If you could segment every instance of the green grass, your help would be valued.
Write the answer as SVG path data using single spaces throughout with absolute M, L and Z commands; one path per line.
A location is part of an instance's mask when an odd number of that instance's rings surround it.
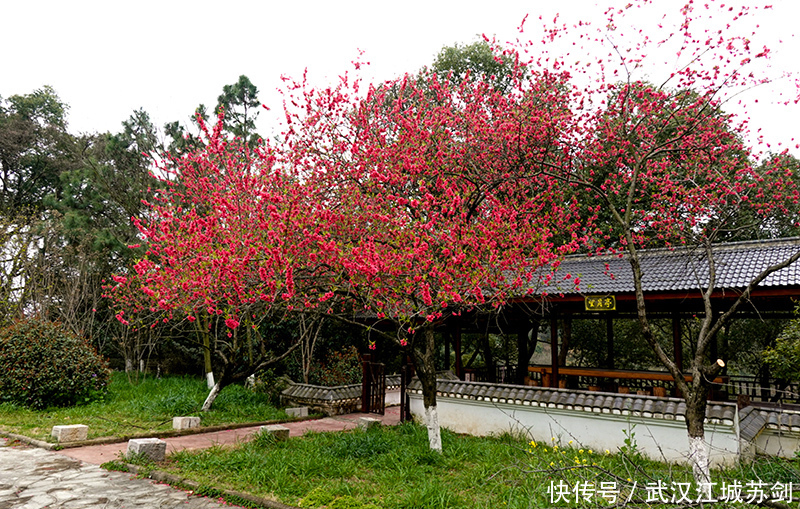
M 629 454 L 581 449 L 569 443 L 534 443 L 509 435 L 484 438 L 457 435 L 444 430 L 443 435 L 443 454 L 428 450 L 426 428 L 412 424 L 403 424 L 396 427 L 340 433 L 312 433 L 278 443 L 266 436 L 259 436 L 254 441 L 234 447 L 174 453 L 160 468 L 207 486 L 244 492 L 298 506 L 334 509 L 351 508 L 514 508 L 563 507 L 610 507 L 597 493 L 588 501 L 576 500 L 572 491 L 568 502 L 553 503 L 547 488 L 562 481 L 573 488 L 582 482 L 599 489 L 602 482 L 613 482 L 619 490 L 617 502 L 621 504 L 633 491 L 631 507 L 678 507 L 686 504 L 647 503 L 647 483 L 689 483 L 692 477 L 688 468 L 646 460 L 633 451 Z M 728 482 L 760 479 L 771 486 L 776 482 L 793 482 L 800 489 L 800 478 L 797 461 L 762 460 L 734 469 L 713 471 L 713 481 Z M 727 507 L 724 503 L 704 507 Z M 745 507 L 741 503 L 729 507 Z
M 210 412 L 201 414 L 199 410 L 208 393 L 204 380 L 199 378 L 181 377 L 147 378 L 136 384 L 131 384 L 124 373 L 113 373 L 107 395 L 101 400 L 78 406 L 65 408 L 53 408 L 37 411 L 6 403 L 0 405 L 0 429 L 42 440 L 49 440 L 52 426 L 68 424 L 84 424 L 89 426 L 89 438 L 131 435 L 172 430 L 172 416 L 200 415 L 202 426 L 206 426 L 285 419 L 287 414 L 271 405 L 266 395 L 255 393 L 240 386 L 229 386 L 221 391 Z

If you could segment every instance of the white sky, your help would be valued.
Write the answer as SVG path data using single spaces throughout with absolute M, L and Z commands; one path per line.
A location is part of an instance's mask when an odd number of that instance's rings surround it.
M 71 132 L 119 131 L 121 123 L 139 106 L 148 111 L 158 127 L 171 120 L 185 121 L 200 102 L 212 107 L 224 84 L 234 83 L 242 73 L 260 88 L 260 99 L 277 112 L 281 110 L 280 97 L 274 90 L 282 85 L 280 75 L 300 77 L 305 67 L 314 83 L 324 83 L 350 68 L 360 48 L 371 63 L 369 73 L 380 80 L 415 71 L 430 63 L 443 46 L 474 41 L 481 32 L 505 41 L 519 37 L 517 26 L 528 13 L 527 36 L 538 39 L 539 14 L 550 20 L 559 9 L 565 17 L 599 18 L 606 4 L 626 2 L 586 0 L 471 1 L 407 0 L 400 2 L 356 1 L 205 1 L 141 0 L 134 2 L 75 0 L 68 1 L 8 0 L 0 4 L 0 96 L 28 93 L 46 84 L 54 87 L 63 101 L 70 105 L 69 119 Z M 800 43 L 792 35 L 800 15 L 800 2 L 793 0 L 773 0 L 774 10 L 765 11 L 760 34 L 783 39 L 786 47 L 777 54 L 774 64 L 787 71 L 800 72 Z M 768 139 L 789 144 L 797 125 L 799 109 L 773 106 L 768 96 L 750 111 L 754 124 L 765 127 Z M 271 133 L 270 117 L 262 112 L 259 125 L 261 134 Z M 672 0 L 654 0 L 672 10 L 679 2 Z

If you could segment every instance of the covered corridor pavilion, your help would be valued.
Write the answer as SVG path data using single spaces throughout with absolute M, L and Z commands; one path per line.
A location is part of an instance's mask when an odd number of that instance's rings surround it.
M 529 366 L 529 370 L 544 386 L 557 387 L 564 376 L 600 379 L 610 382 L 604 388 L 613 387 L 613 380 L 648 381 L 661 381 L 673 386 L 671 375 L 665 371 L 654 372 L 616 370 L 614 350 L 613 321 L 619 318 L 636 318 L 637 312 L 631 264 L 626 257 L 618 255 L 589 256 L 572 254 L 563 260 L 548 284 L 535 288 L 532 296 L 511 302 L 504 314 L 519 323 L 510 326 L 519 331 L 525 329 L 533 312 L 550 322 L 551 363 L 547 366 Z M 687 248 L 639 250 L 644 296 L 649 317 L 672 320 L 673 349 L 676 364 L 688 368 L 681 342 L 681 318 L 704 315 L 703 291 L 708 287 L 710 266 L 705 248 Z M 800 237 L 718 244 L 712 246 L 716 285 L 710 297 L 715 312 L 725 312 L 741 294 L 746 286 L 764 270 L 800 252 Z M 734 318 L 774 318 L 791 319 L 796 305 L 800 300 L 800 260 L 767 276 L 752 292 L 750 297 L 739 309 Z M 581 368 L 560 366 L 559 354 L 558 320 L 592 319 L 605 322 L 607 358 L 603 366 Z M 467 328 L 464 323 L 455 321 L 448 324 L 445 334 L 446 351 L 451 343 L 455 350 L 455 373 L 461 380 L 465 379 L 465 370 L 461 363 L 461 332 Z M 725 347 L 718 352 L 714 341 L 711 353 L 712 358 L 720 357 L 727 363 Z M 578 286 L 574 282 L 576 277 L 581 279 Z

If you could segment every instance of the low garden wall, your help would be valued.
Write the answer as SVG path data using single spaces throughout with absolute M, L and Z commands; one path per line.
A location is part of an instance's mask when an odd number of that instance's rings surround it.
M 499 434 L 505 432 L 522 433 L 534 440 L 549 443 L 556 443 L 600 451 L 608 450 L 614 452 L 634 442 L 638 451 L 651 458 L 669 462 L 685 462 L 688 444 L 684 415 L 685 407 L 684 400 L 628 394 L 619 394 L 444 380 L 438 381 L 437 404 L 440 425 L 458 433 L 481 435 Z M 738 460 L 740 452 L 737 406 L 732 403 L 710 403 L 707 410 L 706 437 L 711 449 L 711 460 L 714 465 L 733 464 Z M 424 414 L 420 384 L 416 380 L 410 387 L 411 412 L 420 422 Z
M 362 383 L 329 387 L 298 383 L 293 383 L 281 393 L 282 402 L 289 406 L 307 406 L 312 410 L 329 416 L 346 414 L 360 411 L 361 407 Z M 400 375 L 386 376 L 386 395 L 385 404 L 389 406 L 399 404 Z
M 758 408 L 750 406 L 740 410 L 740 435 L 743 446 L 742 451 L 744 455 L 749 456 L 758 454 L 790 458 L 794 458 L 796 452 L 800 450 L 800 411 L 777 408 Z
M 629 394 L 607 393 L 439 379 L 437 383 L 437 405 L 440 425 L 455 432 L 481 436 L 510 432 L 521 433 L 534 440 L 571 446 L 613 452 L 635 443 L 638 451 L 653 459 L 670 462 L 685 462 L 688 448 L 685 420 L 685 402 L 681 399 Z M 762 409 L 748 406 L 740 411 L 734 403 L 709 401 L 705 426 L 706 438 L 711 450 L 711 460 L 714 465 L 729 465 L 757 454 L 793 458 L 800 447 L 800 412 L 781 409 Z M 291 406 L 305 406 L 330 416 L 361 411 L 361 384 L 327 387 L 304 384 L 293 384 L 282 393 L 283 402 Z M 415 379 L 409 386 L 410 410 L 419 422 L 424 414 L 420 382 Z M 400 375 L 387 376 L 386 406 L 400 404 Z

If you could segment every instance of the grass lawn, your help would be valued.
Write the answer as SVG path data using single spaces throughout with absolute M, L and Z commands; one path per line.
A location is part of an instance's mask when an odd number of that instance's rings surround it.
M 569 443 L 533 443 L 509 435 L 485 438 L 462 436 L 443 431 L 443 455 L 428 450 L 426 428 L 412 424 L 403 424 L 395 427 L 338 433 L 314 433 L 279 443 L 262 436 L 233 448 L 215 448 L 202 451 L 186 451 L 173 454 L 158 468 L 198 482 L 204 486 L 250 493 L 300 507 L 349 508 L 513 508 L 566 507 L 610 507 L 613 496 L 620 505 L 631 496 L 631 507 L 684 507 L 688 504 L 648 503 L 646 485 L 690 483 L 690 469 L 646 460 L 633 451 L 629 454 L 581 449 Z M 757 479 L 769 484 L 767 491 L 779 483 L 792 483 L 800 491 L 800 476 L 797 462 L 771 460 L 713 473 L 713 482 L 730 484 L 737 480 L 742 486 Z M 555 502 L 548 490 L 562 482 L 564 498 Z M 602 487 L 608 488 L 605 499 L 600 492 Z M 690 493 L 697 498 L 693 486 Z M 723 503 L 711 507 L 727 507 Z M 744 507 L 737 503 L 730 507 Z
M 68 408 L 53 408 L 37 411 L 6 403 L 0 404 L 0 429 L 42 440 L 50 440 L 52 425 L 84 424 L 89 426 L 89 438 L 130 435 L 171 430 L 173 416 L 199 415 L 203 426 L 264 421 L 287 418 L 286 414 L 272 405 L 266 395 L 254 393 L 240 386 L 230 386 L 221 391 L 210 412 L 201 414 L 199 410 L 208 393 L 204 380 L 199 378 L 181 377 L 147 378 L 136 384 L 131 384 L 124 373 L 114 373 L 109 384 L 109 390 L 103 400 Z

